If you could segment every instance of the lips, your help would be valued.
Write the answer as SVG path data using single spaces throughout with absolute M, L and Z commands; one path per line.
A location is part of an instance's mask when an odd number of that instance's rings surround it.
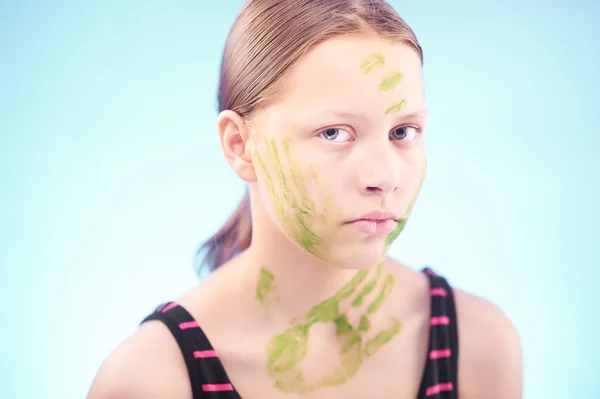
M 348 226 L 351 226 L 359 231 L 370 235 L 389 234 L 398 226 L 398 222 L 392 219 L 359 219 L 348 224 Z
M 397 222 L 399 219 L 399 217 L 393 213 L 385 211 L 372 211 L 348 222 L 351 223 L 361 221 L 382 222 L 389 221 L 393 221 Z
M 350 221 L 346 222 L 346 225 L 354 227 L 359 231 L 370 235 L 389 234 L 397 227 L 399 219 L 397 215 L 386 211 L 372 211 Z

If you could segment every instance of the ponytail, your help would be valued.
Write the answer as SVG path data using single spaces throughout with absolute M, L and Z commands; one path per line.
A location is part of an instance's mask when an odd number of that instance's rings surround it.
M 202 245 L 197 252 L 198 257 L 202 256 L 198 269 L 199 273 L 204 266 L 208 267 L 209 271 L 213 271 L 250 246 L 252 229 L 250 202 L 248 191 L 247 191 L 235 211 L 217 233 L 215 234 Z

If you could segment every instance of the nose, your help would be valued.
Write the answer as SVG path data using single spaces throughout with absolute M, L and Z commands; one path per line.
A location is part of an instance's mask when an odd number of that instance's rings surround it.
M 368 159 L 364 159 L 360 168 L 362 171 L 359 175 L 359 191 L 364 195 L 370 195 L 387 196 L 398 190 L 401 185 L 401 177 L 402 163 L 400 159 L 393 159 L 400 157 L 396 154 L 392 155 L 388 154 L 381 154 L 378 156 L 373 156 Z
M 394 182 L 390 179 L 382 178 L 380 179 L 372 178 L 369 184 L 365 184 L 361 185 L 361 193 L 368 195 L 374 195 L 387 196 L 396 191 L 399 187 L 399 183 Z

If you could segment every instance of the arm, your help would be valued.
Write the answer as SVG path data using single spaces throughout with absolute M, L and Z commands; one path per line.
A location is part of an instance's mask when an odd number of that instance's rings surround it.
M 522 352 L 520 339 L 517 331 L 508 319 L 497 306 L 485 300 L 457 290 L 456 295 L 457 316 L 459 333 L 459 397 L 466 399 L 521 399 L 523 394 L 522 381 Z
M 181 399 L 189 399 L 192 395 L 186 366 L 176 342 L 166 327 L 158 322 L 149 322 L 141 326 L 139 330 L 112 352 L 103 363 L 92 384 L 86 399 L 160 399 L 164 398 Z

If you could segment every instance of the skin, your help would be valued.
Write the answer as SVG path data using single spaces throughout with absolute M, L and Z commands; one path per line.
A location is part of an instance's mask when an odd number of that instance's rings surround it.
M 406 211 L 406 216 L 401 220 L 393 231 L 387 235 L 384 245 L 384 250 L 382 251 L 386 254 L 394 242 L 400 235 L 406 226 L 409 217 L 412 212 L 415 203 L 420 192 L 425 179 L 427 168 L 427 164 L 425 163 L 423 170 L 420 184 L 414 199 L 410 202 Z
M 260 271 L 259 277 L 256 288 L 256 298 L 261 304 L 265 304 L 268 296 L 274 291 L 275 287 L 274 276 L 270 271 L 263 267 Z
M 327 259 L 327 237 L 317 231 L 317 227 L 328 224 L 327 215 L 329 211 L 327 207 L 319 211 L 315 205 L 315 200 L 309 193 L 307 189 L 307 180 L 311 180 L 313 186 L 318 183 L 314 170 L 310 165 L 306 174 L 294 159 L 291 150 L 291 140 L 284 140 L 279 144 L 275 138 L 265 138 L 264 146 L 267 150 L 264 156 L 260 154 L 258 150 L 254 151 L 254 156 L 260 169 L 266 180 L 271 201 L 275 215 L 286 234 L 301 247 L 311 254 L 323 259 Z
M 386 253 L 404 229 L 406 225 L 424 181 L 426 173 L 426 163 L 425 161 L 420 183 L 414 198 L 409 204 L 405 214 L 406 216 L 399 221 L 396 227 L 385 239 L 383 252 Z M 403 77 L 403 73 L 397 70 L 393 70 L 382 77 L 379 86 L 380 91 L 389 91 L 397 87 L 400 83 Z M 374 52 L 365 58 L 361 63 L 360 67 L 363 72 L 370 73 L 377 67 L 383 67 L 385 64 L 385 56 L 378 52 Z M 407 105 L 408 101 L 404 98 L 390 106 L 384 111 L 386 115 L 402 111 Z
M 398 140 L 388 142 L 389 149 L 373 148 L 361 143 L 373 142 L 375 132 L 383 138 L 393 129 L 422 129 L 421 109 L 423 102 L 422 87 L 415 85 L 415 72 L 420 76 L 420 63 L 417 58 L 416 68 L 403 65 L 395 54 L 382 50 L 363 52 L 357 62 L 359 74 L 355 79 L 363 79 L 371 89 L 368 111 L 384 115 L 385 126 L 379 121 L 352 126 L 337 125 L 313 113 L 326 107 L 318 104 L 305 111 L 307 104 L 291 101 L 288 110 L 294 113 L 279 112 L 277 105 L 266 110 L 264 119 L 258 118 L 253 122 L 255 142 L 252 153 L 261 197 L 267 211 L 288 238 L 305 251 L 319 259 L 334 264 L 360 268 L 371 267 L 381 262 L 385 253 L 404 228 L 408 214 L 418 194 L 423 166 L 426 161 L 424 147 L 418 131 L 403 142 Z M 367 241 L 345 226 L 346 222 L 372 210 L 393 210 L 399 217 L 398 226 L 392 234 Z M 346 176 L 358 176 L 353 170 L 362 170 L 364 176 L 380 175 L 386 190 L 393 190 L 382 204 L 372 200 L 370 206 L 353 207 L 349 189 L 356 184 L 346 180 Z M 338 140 L 339 134 L 331 141 L 320 138 L 321 143 L 316 143 L 321 119 L 324 125 L 320 130 L 331 128 L 343 135 L 343 141 Z M 346 157 L 339 148 L 348 147 L 347 142 L 351 137 L 357 150 Z M 292 78 L 287 91 L 292 96 L 307 85 L 294 87 L 296 82 Z M 393 151 L 386 166 L 381 164 L 381 151 Z M 304 121 L 315 121 L 313 137 L 308 135 L 311 125 Z M 402 170 L 401 174 L 382 175 L 395 168 Z M 407 112 L 418 116 L 410 119 L 403 118 Z M 335 101 L 329 107 L 339 103 L 339 96 L 334 94 Z M 297 125 L 295 121 L 301 114 L 306 114 Z M 374 154 L 375 158 L 365 159 L 364 154 Z M 314 96 L 314 87 L 305 102 Z M 374 167 L 383 167 L 376 172 L 370 171 Z M 401 183 L 402 191 L 393 187 Z M 320 87 L 328 83 L 324 82 L 314 86 Z M 273 128 L 281 124 L 281 130 Z
M 400 220 L 396 227 L 386 238 L 383 252 L 386 253 L 392 245 L 394 241 L 398 238 L 406 226 L 409 217 L 411 213 L 417 198 L 421 190 L 426 174 L 426 161 L 425 164 L 420 184 L 414 199 L 410 202 L 406 211 L 406 216 Z M 402 79 L 403 75 L 401 71 L 395 71 L 388 74 L 382 78 L 379 88 L 384 91 L 388 91 L 396 87 Z M 403 98 L 386 109 L 385 113 L 386 115 L 401 111 L 407 104 L 407 100 Z
M 385 64 L 386 60 L 384 55 L 381 52 L 377 51 L 370 54 L 361 61 L 360 68 L 366 75 L 370 73 L 377 69 L 382 68 Z
M 401 111 L 406 107 L 407 103 L 406 99 L 402 99 L 394 103 L 386 109 L 385 113 L 386 115 Z
M 368 269 L 360 271 L 334 295 L 310 308 L 305 315 L 302 323 L 294 322 L 281 333 L 272 337 L 266 349 L 268 374 L 274 381 L 275 388 L 284 393 L 308 394 L 320 389 L 341 385 L 352 379 L 357 373 L 365 359 L 374 355 L 394 338 L 402 330 L 402 323 L 394 317 L 368 340 L 363 335 L 371 329 L 370 316 L 377 313 L 393 290 L 394 280 L 390 274 L 382 278 L 382 262 L 374 270 L 369 281 L 365 281 L 370 273 Z M 319 199 L 313 198 L 307 189 L 305 173 L 290 154 L 291 140 L 284 140 L 280 145 L 275 138 L 264 138 L 263 155 L 256 149 L 254 156 L 267 184 L 274 213 L 286 234 L 309 253 L 325 260 L 328 249 L 323 236 L 310 226 L 327 223 L 326 211 L 321 213 L 317 212 L 315 204 Z M 338 366 L 315 381 L 309 382 L 303 377 L 302 364 L 308 352 L 310 330 L 316 323 L 332 323 L 335 327 L 335 336 L 338 346 Z M 384 254 L 404 229 L 424 178 L 424 172 L 419 186 L 397 226 L 384 240 Z M 366 75 L 376 72 L 387 64 L 385 56 L 382 52 L 373 52 L 364 58 L 360 64 L 360 70 Z M 384 92 L 393 91 L 401 84 L 403 72 L 394 68 L 381 76 L 378 89 Z M 350 324 L 347 314 L 340 312 L 340 304 L 353 295 L 351 306 L 362 311 L 358 325 Z M 399 112 L 408 104 L 405 98 L 386 108 L 384 114 Z M 311 164 L 309 170 L 313 180 L 317 176 Z M 258 283 L 264 286 L 265 282 L 261 279 Z M 357 287 L 364 282 L 362 289 Z M 371 297 L 370 303 L 364 303 Z
M 379 89 L 383 91 L 388 91 L 392 90 L 397 87 L 400 83 L 403 77 L 403 73 L 400 71 L 392 71 L 387 74 L 383 77 L 379 86 Z
M 312 307 L 306 313 L 302 323 L 294 322 L 284 331 L 271 338 L 266 348 L 268 374 L 273 379 L 275 388 L 283 393 L 296 393 L 305 395 L 321 389 L 342 385 L 354 377 L 365 360 L 373 356 L 395 337 L 402 330 L 402 323 L 396 318 L 390 317 L 387 325 L 381 328 L 370 338 L 366 337 L 372 326 L 369 318 L 380 311 L 384 302 L 391 294 L 394 284 L 394 278 L 389 274 L 383 277 L 383 263 L 373 270 L 360 270 L 352 279 L 333 295 Z M 307 381 L 303 374 L 303 363 L 307 355 L 311 328 L 319 323 L 330 323 L 334 325 L 338 359 L 336 368 L 325 372 L 315 381 Z M 344 301 L 350 302 L 352 307 L 360 309 L 360 318 L 357 325 L 351 325 L 348 314 L 340 310 Z

